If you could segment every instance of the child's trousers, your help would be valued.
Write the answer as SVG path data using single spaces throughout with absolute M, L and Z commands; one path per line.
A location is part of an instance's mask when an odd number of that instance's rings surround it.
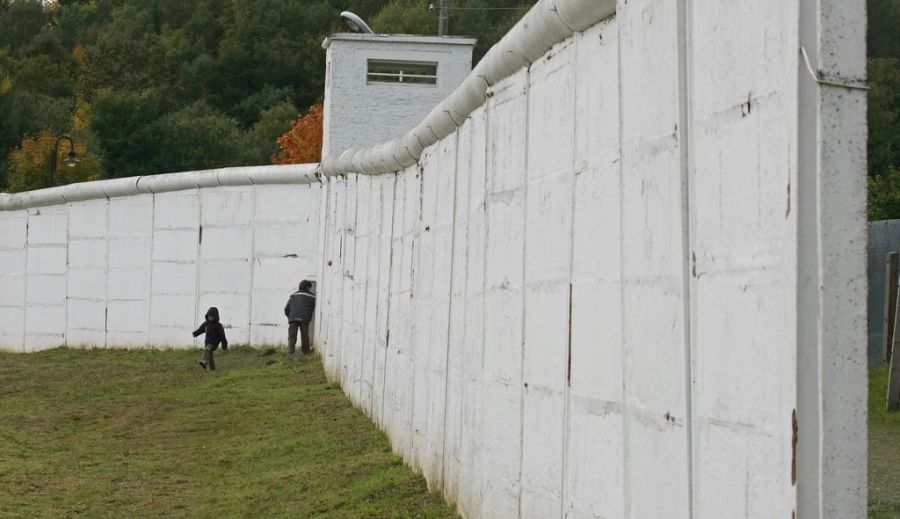
M 215 347 L 212 345 L 206 345 L 204 351 L 203 363 L 205 364 L 207 370 L 215 370 L 214 351 Z

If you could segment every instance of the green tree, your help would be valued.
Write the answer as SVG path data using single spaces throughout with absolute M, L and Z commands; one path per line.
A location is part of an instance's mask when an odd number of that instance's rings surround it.
M 25 48 L 44 27 L 47 21 L 41 0 L 19 0 L 12 2 L 7 1 L 0 3 L 0 48 L 5 48 L 14 52 Z
M 437 27 L 437 11 L 429 9 L 430 0 L 255 0 L 251 2 L 215 0 L 0 0 L 0 189 L 5 185 L 12 152 L 45 130 L 76 135 L 102 162 L 104 176 L 117 177 L 207 167 L 267 163 L 277 148 L 276 139 L 290 129 L 299 108 L 322 102 L 325 62 L 322 40 L 329 31 L 346 31 L 338 15 L 341 10 L 354 11 L 382 31 L 433 34 Z M 497 9 L 533 4 L 519 0 L 451 0 L 451 10 L 450 33 L 477 36 L 476 60 L 525 10 Z
M 153 171 L 159 173 L 204 169 L 243 165 L 248 162 L 248 154 L 245 147 L 244 136 L 240 129 L 236 120 L 227 116 L 213 108 L 204 101 L 200 101 L 174 112 L 167 113 L 155 122 L 150 130 L 153 140 L 149 142 L 154 146 L 154 157 L 150 162 Z
M 86 46 L 88 56 L 92 66 L 92 75 L 89 82 L 92 88 L 110 88 L 137 91 L 149 88 L 167 90 L 172 82 L 173 73 L 166 68 L 165 51 L 160 35 L 154 31 L 152 20 L 149 13 L 130 5 L 126 5 L 113 11 L 112 20 L 99 30 L 95 41 Z
M 105 153 L 105 161 L 108 177 L 117 177 L 132 176 L 153 173 L 154 159 L 160 153 L 153 130 L 153 125 L 164 113 L 162 98 L 153 91 L 134 92 L 103 89 L 96 94 L 91 109 L 91 129 L 96 134 Z
M 277 141 L 280 136 L 289 130 L 298 116 L 298 111 L 290 101 L 285 101 L 262 111 L 258 120 L 248 132 L 246 141 L 248 147 L 250 164 L 270 164 L 270 157 L 278 151 Z
M 900 128 L 898 118 L 900 114 L 900 67 L 896 58 L 873 58 L 868 61 L 869 94 L 868 103 L 869 141 L 868 140 L 869 170 L 871 175 L 881 176 L 900 168 Z
M 868 176 L 868 199 L 867 214 L 870 221 L 893 219 L 900 219 L 900 171 L 892 169 L 884 175 Z
M 472 55 L 476 63 L 536 2 L 533 0 L 451 0 L 450 5 L 448 31 L 449 35 L 474 36 L 478 40 Z M 376 32 L 418 34 L 436 34 L 438 26 L 438 2 L 429 0 L 391 0 L 372 20 L 372 27 Z
M 401 34 L 423 34 L 428 35 L 437 33 L 437 16 L 434 11 L 429 10 L 429 2 L 424 2 L 420 0 L 392 0 L 371 20 L 371 26 L 375 32 Z

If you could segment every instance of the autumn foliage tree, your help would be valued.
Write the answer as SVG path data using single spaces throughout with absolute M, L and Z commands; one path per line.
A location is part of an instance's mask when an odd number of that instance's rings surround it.
M 44 130 L 35 137 L 23 139 L 20 146 L 10 153 L 9 192 L 19 192 L 49 187 L 50 156 L 57 137 L 51 130 Z M 75 150 L 80 162 L 74 167 L 67 166 L 65 161 L 69 148 L 68 142 L 63 140 L 58 147 L 57 167 L 53 184 L 62 185 L 102 178 L 101 161 L 98 156 L 89 152 L 83 143 L 75 139 Z
M 315 163 L 321 160 L 323 137 L 323 104 L 319 103 L 310 107 L 309 111 L 295 122 L 290 130 L 280 136 L 277 140 L 280 151 L 272 155 L 271 159 L 273 164 Z

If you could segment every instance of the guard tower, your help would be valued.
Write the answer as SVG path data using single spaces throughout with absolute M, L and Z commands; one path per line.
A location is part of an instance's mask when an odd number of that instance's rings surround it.
M 364 147 L 400 136 L 418 124 L 432 109 L 458 86 L 471 70 L 472 52 L 476 39 L 467 37 L 392 35 L 359 33 L 338 33 L 327 37 L 322 46 L 326 49 L 326 75 L 324 105 L 323 156 L 352 148 Z

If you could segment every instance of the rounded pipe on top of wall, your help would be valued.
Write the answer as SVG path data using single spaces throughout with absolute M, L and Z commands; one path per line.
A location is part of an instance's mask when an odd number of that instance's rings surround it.
M 350 149 L 324 157 L 321 166 L 322 172 L 328 176 L 352 173 L 381 174 L 398 171 L 398 166 L 409 167 L 418 161 L 424 149 L 456 130 L 472 112 L 485 103 L 488 87 L 509 76 L 539 59 L 555 45 L 615 14 L 616 0 L 541 0 L 497 43 L 488 52 L 458 87 L 429 113 L 419 124 L 404 135 L 389 141 L 360 149 Z
M 287 165 L 240 167 L 164 174 L 85 182 L 50 188 L 12 194 L 0 193 L 0 211 L 9 211 L 97 199 L 105 199 L 143 194 L 151 194 L 210 187 L 279 184 L 307 184 L 317 182 L 318 164 Z

